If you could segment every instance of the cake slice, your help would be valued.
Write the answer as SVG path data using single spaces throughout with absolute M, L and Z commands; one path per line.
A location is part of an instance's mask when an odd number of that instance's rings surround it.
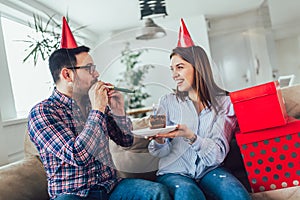
M 165 128 L 166 126 L 166 115 L 150 115 L 149 125 L 150 129 L 154 129 Z

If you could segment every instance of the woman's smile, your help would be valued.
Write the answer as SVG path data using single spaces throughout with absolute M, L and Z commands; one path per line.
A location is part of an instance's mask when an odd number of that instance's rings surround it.
M 175 81 L 178 87 L 179 87 L 183 84 L 184 80 L 185 79 L 176 79 Z

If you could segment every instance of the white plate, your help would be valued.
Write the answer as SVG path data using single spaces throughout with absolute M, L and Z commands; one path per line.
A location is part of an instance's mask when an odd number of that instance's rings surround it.
M 132 131 L 133 134 L 137 136 L 152 136 L 163 133 L 167 133 L 172 131 L 176 129 L 177 127 L 177 125 L 172 125 L 174 126 L 167 126 L 164 128 L 154 129 L 146 128 Z

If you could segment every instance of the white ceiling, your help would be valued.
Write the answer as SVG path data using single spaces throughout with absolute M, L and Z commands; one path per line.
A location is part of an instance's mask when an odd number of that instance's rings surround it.
M 68 14 L 71 21 L 72 25 L 76 27 L 86 25 L 85 30 L 91 32 L 93 36 L 98 36 L 102 34 L 113 33 L 134 28 L 141 27 L 144 23 L 140 18 L 139 0 L 55 0 L 0 0 L 0 3 L 8 5 L 16 5 L 20 9 L 26 8 L 29 14 L 37 10 L 51 15 L 56 14 L 56 19 L 61 20 L 61 16 Z M 266 2 L 269 8 L 272 26 L 277 30 L 284 27 L 285 31 L 300 33 L 300 11 L 300 0 L 212 0 L 165 0 L 168 15 L 165 18 L 159 17 L 154 20 L 158 24 L 170 21 L 178 20 L 184 18 L 203 15 L 207 18 L 217 17 L 236 14 L 256 9 Z
M 59 0 L 55 1 L 43 0 L 23 0 L 23 2 L 33 6 L 39 7 L 42 11 L 44 6 L 56 11 L 62 15 L 68 14 L 71 20 L 81 25 L 88 25 L 88 29 L 96 33 L 108 32 L 112 32 L 140 26 L 143 22 L 140 20 L 141 14 L 140 16 L 139 1 L 137 0 Z M 188 0 L 165 0 L 168 16 L 166 16 L 164 20 L 171 20 L 204 14 L 207 16 L 218 16 L 238 13 L 257 8 L 263 3 L 263 0 Z
M 284 0 L 286 1 L 278 0 L 269 0 L 269 6 L 270 14 L 272 22 L 273 27 L 281 26 L 281 25 L 293 23 L 296 25 L 297 23 L 299 26 L 300 12 L 300 1 L 298 0 Z

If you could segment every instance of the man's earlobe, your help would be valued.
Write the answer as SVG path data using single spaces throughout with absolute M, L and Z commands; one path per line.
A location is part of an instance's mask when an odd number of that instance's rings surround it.
M 68 86 L 71 87 L 73 87 L 73 82 L 68 82 Z

